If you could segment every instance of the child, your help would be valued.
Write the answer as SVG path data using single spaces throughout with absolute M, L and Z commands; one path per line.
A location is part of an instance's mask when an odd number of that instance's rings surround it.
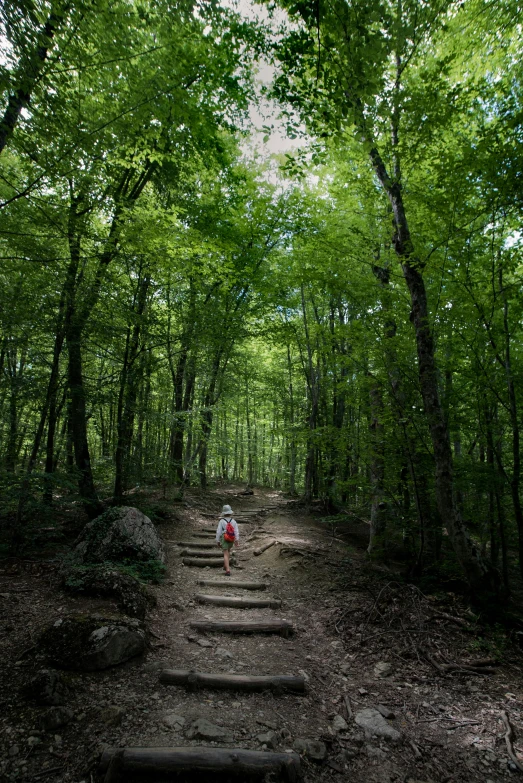
M 229 553 L 233 546 L 239 546 L 239 531 L 237 523 L 233 518 L 233 513 L 230 505 L 224 505 L 221 514 L 216 533 L 216 543 L 223 550 L 225 575 L 230 577 Z

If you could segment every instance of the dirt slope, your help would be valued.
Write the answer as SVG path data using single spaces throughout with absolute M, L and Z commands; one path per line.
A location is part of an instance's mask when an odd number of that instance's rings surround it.
M 519 652 L 506 647 L 502 666 L 484 666 L 493 644 L 478 638 L 478 629 L 452 596 L 429 601 L 416 590 L 398 583 L 393 573 L 369 567 L 362 551 L 354 551 L 332 536 L 318 520 L 288 506 L 280 494 L 256 491 L 255 497 L 237 497 L 234 488 L 194 495 L 175 521 L 161 526 L 165 541 L 190 540 L 193 533 L 214 522 L 212 515 L 227 501 L 237 512 L 273 505 L 280 506 L 256 518 L 254 523 L 241 525 L 242 541 L 232 578 L 266 581 L 267 595 L 282 598 L 282 609 L 243 609 L 198 605 L 194 598 L 196 592 L 219 593 L 212 588 L 196 587 L 197 577 L 222 578 L 219 570 L 183 567 L 176 543 L 167 543 L 169 575 L 164 585 L 153 588 L 159 604 L 148 617 L 153 640 L 147 657 L 101 673 L 70 675 L 72 720 L 54 733 L 38 729 L 40 711 L 20 697 L 20 688 L 42 664 L 31 649 L 41 627 L 57 616 L 83 608 L 107 609 L 107 601 L 80 601 L 60 593 L 54 573 L 26 573 L 22 568 L 0 571 L 0 591 L 5 612 L 0 642 L 3 656 L 1 730 L 2 780 L 90 781 L 102 746 L 207 745 L 291 749 L 298 738 L 323 741 L 328 757 L 321 763 L 303 759 L 304 781 L 350 780 L 359 783 L 398 781 L 499 781 L 518 775 L 508 758 L 500 712 L 506 709 L 517 732 L 522 725 L 523 694 Z M 158 684 L 158 672 L 165 667 L 250 674 L 304 674 L 308 682 L 307 695 L 231 694 L 224 692 L 191 692 Z M 264 619 L 285 618 L 295 625 L 293 637 L 205 635 L 190 629 L 192 619 Z M 396 743 L 368 735 L 354 722 L 359 713 L 380 704 L 394 714 L 387 723 L 402 734 Z M 187 737 L 195 720 L 204 718 L 215 728 L 217 740 Z M 255 558 L 252 549 L 273 536 L 279 543 Z M 476 669 L 442 669 L 456 662 Z M 218 594 L 240 595 L 232 588 Z M 253 528 L 267 530 L 252 537 Z

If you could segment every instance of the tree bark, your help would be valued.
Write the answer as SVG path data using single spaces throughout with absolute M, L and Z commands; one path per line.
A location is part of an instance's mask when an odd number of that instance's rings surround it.
M 159 682 L 165 685 L 180 685 L 190 689 L 206 688 L 239 691 L 258 692 L 266 690 L 284 691 L 305 694 L 305 678 L 300 676 L 278 675 L 268 675 L 218 674 L 211 674 L 196 672 L 189 670 L 166 669 L 160 673 Z
M 233 597 L 197 594 L 195 597 L 198 603 L 241 608 L 272 608 L 274 609 L 281 608 L 281 600 L 268 598 L 264 599 L 237 597 Z
M 499 581 L 497 572 L 480 554 L 471 540 L 456 503 L 454 494 L 452 453 L 449 434 L 439 393 L 433 338 L 431 330 L 426 291 L 422 273 L 423 264 L 415 254 L 407 219 L 399 180 L 390 178 L 379 152 L 373 141 L 365 137 L 370 146 L 370 160 L 377 177 L 391 204 L 395 231 L 393 239 L 395 251 L 400 262 L 411 300 L 411 318 L 415 331 L 418 361 L 418 371 L 422 396 L 432 441 L 436 471 L 436 495 L 440 516 L 447 529 L 454 550 L 476 599 L 487 603 L 498 596 Z M 360 123 L 360 130 L 367 136 L 363 118 Z
M 199 579 L 195 582 L 202 586 L 209 586 L 217 588 L 237 589 L 256 590 L 264 590 L 268 587 L 265 583 L 257 582 L 250 582 L 234 580 L 221 580 Z
M 195 748 L 158 747 L 156 748 L 129 748 L 118 750 L 105 749 L 99 767 L 99 773 L 105 774 L 104 783 L 122 783 L 133 780 L 133 775 L 139 774 L 141 779 L 150 781 L 159 776 L 166 779 L 194 780 L 198 782 L 240 780 L 266 780 L 268 776 L 276 776 L 290 783 L 297 783 L 300 773 L 300 759 L 297 753 L 282 753 L 246 750 L 238 748 L 233 749 L 201 747 Z
M 230 633 L 245 633 L 243 634 L 258 633 L 279 634 L 285 637 L 293 633 L 294 630 L 292 622 L 285 620 L 269 620 L 261 621 L 247 621 L 243 622 L 239 621 L 192 621 L 189 626 L 195 630 L 204 631 Z
M 127 488 L 130 454 L 140 379 L 140 375 L 137 360 L 139 351 L 141 330 L 147 299 L 150 281 L 150 277 L 146 274 L 140 276 L 133 306 L 134 322 L 133 328 L 129 327 L 127 336 L 121 380 L 118 408 L 117 431 L 117 443 L 115 457 L 115 467 L 114 500 L 115 504 L 121 502 L 124 492 Z
M 56 32 L 63 22 L 69 3 L 65 4 L 61 9 L 57 3 L 52 5 L 50 14 L 38 34 L 33 50 L 28 54 L 27 59 L 18 76 L 18 87 L 9 96 L 7 106 L 0 122 L 0 155 L 5 147 L 19 119 L 22 109 L 28 106 L 35 87 L 40 77 Z

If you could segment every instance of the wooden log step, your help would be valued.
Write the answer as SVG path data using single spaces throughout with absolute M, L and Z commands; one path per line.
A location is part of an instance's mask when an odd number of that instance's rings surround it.
M 178 541 L 176 543 L 178 546 L 191 549 L 191 548 L 204 549 L 210 547 L 210 541 L 204 540 L 198 541 Z M 167 543 L 174 543 L 176 542 L 169 542 Z
M 197 603 L 240 608 L 281 608 L 281 600 L 268 598 L 264 599 L 237 597 L 233 597 L 214 595 L 196 594 Z
M 253 554 L 256 556 L 260 555 L 265 551 L 277 543 L 276 540 L 271 540 L 271 541 L 253 550 Z
M 215 537 L 215 535 L 216 531 L 199 531 L 192 534 L 194 537 L 204 539 L 210 539 Z
M 223 557 L 218 556 L 213 558 L 208 557 L 206 558 L 184 558 L 182 563 L 186 566 L 203 568 L 206 567 L 216 567 L 214 568 L 223 567 L 224 562 Z
M 223 560 L 223 550 L 220 550 L 216 547 L 212 549 L 198 550 L 191 550 L 187 549 L 180 552 L 180 556 L 192 558 L 208 558 L 219 557 Z M 230 549 L 230 559 L 235 559 L 235 552 Z
M 267 690 L 280 691 L 289 691 L 295 693 L 305 693 L 305 678 L 301 676 L 273 675 L 249 675 L 237 674 L 205 673 L 176 669 L 167 669 L 160 672 L 159 682 L 166 685 L 179 685 L 191 689 L 202 688 L 257 692 Z
M 256 751 L 234 748 L 188 747 L 133 747 L 120 749 L 107 749 L 103 751 L 98 772 L 105 774 L 104 783 L 120 783 L 137 779 L 150 782 L 158 780 L 202 781 L 255 780 L 261 781 L 271 774 L 288 783 L 296 783 L 300 775 L 300 758 L 296 752 L 289 753 L 266 751 Z
M 227 579 L 222 580 L 202 579 L 197 579 L 196 584 L 203 586 L 208 586 L 216 588 L 229 588 L 251 590 L 265 590 L 268 586 L 264 583 L 258 582 L 238 581 Z
M 196 630 L 203 631 L 228 633 L 247 634 L 256 633 L 279 634 L 286 637 L 293 633 L 294 628 L 291 622 L 286 620 L 276 619 L 275 620 L 255 621 L 191 621 L 190 626 Z

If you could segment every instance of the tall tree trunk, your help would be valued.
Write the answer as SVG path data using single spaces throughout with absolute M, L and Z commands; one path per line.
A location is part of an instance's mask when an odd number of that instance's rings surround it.
M 0 122 L 0 153 L 3 151 L 19 119 L 22 109 L 28 106 L 34 89 L 40 77 L 55 34 L 63 22 L 65 14 L 70 4 L 66 3 L 53 3 L 47 20 L 37 35 L 34 47 L 27 55 L 18 75 L 18 86 L 9 96 L 7 105 L 3 116 Z
M 437 372 L 425 284 L 422 275 L 423 264 L 415 254 L 405 210 L 400 181 L 399 168 L 397 164 L 394 180 L 389 177 L 385 165 L 373 140 L 367 137 L 365 120 L 361 118 L 360 128 L 370 148 L 370 159 L 375 172 L 391 204 L 395 231 L 393 240 L 395 251 L 400 262 L 411 300 L 411 318 L 415 331 L 418 361 L 418 372 L 425 413 L 430 431 L 436 470 L 436 495 L 440 517 L 446 526 L 453 548 L 476 598 L 481 601 L 488 601 L 498 594 L 498 574 L 489 562 L 482 558 L 471 540 L 456 503 L 454 493 L 452 453 L 449 434 L 439 393 Z
M 136 404 L 140 380 L 139 364 L 137 360 L 139 351 L 141 330 L 146 306 L 150 281 L 150 277 L 146 274 L 139 277 L 138 286 L 133 305 L 134 321 L 134 326 L 128 330 L 121 380 L 121 385 L 118 409 L 117 438 L 117 443 L 115 459 L 114 503 L 120 503 L 128 481 L 130 455 L 136 408 Z

